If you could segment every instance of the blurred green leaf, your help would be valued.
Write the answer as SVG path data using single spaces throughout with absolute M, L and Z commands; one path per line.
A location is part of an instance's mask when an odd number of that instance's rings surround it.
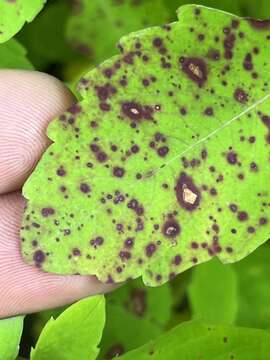
M 15 69 L 25 69 L 29 70 L 33 69 L 33 67 L 27 57 L 27 53 L 25 49 L 19 42 L 14 39 L 12 39 L 6 42 L 7 43 L 0 44 L 0 68 Z
M 0 44 L 8 40 L 13 36 L 21 29 L 25 22 L 29 22 L 33 20 L 36 15 L 40 12 L 46 1 L 47 0 L 2 0 L 0 3 Z
M 105 301 L 103 296 L 95 296 L 84 299 L 67 308 L 56 320 L 52 319 L 45 326 L 35 347 L 31 353 L 31 360 L 46 360 L 48 359 L 67 360 L 81 359 L 94 360 L 99 352 L 98 344 L 100 342 L 105 322 Z
M 51 64 L 58 63 L 62 65 L 72 60 L 81 58 L 78 53 L 75 53 L 67 42 L 65 37 L 66 25 L 67 20 L 70 14 L 70 8 L 66 1 L 59 1 L 47 5 L 45 8 L 32 23 L 26 25 L 17 36 L 17 37 L 25 46 L 28 50 L 29 58 L 36 68 L 43 70 Z
M 107 308 L 106 323 L 101 344 L 101 348 L 100 359 L 109 359 L 116 355 L 130 350 L 142 345 L 151 339 L 155 338 L 163 332 L 171 316 L 172 296 L 169 284 L 166 284 L 158 288 L 153 288 L 145 287 L 141 280 L 136 280 L 126 284 L 114 292 L 107 296 Z M 132 326 L 127 326 L 127 324 L 132 324 Z
M 67 31 L 67 37 L 69 41 L 75 49 L 92 60 L 96 64 L 117 53 L 116 44 L 121 36 L 136 30 L 155 25 L 159 25 L 169 21 L 169 13 L 162 0 L 146 0 L 140 1 L 128 0 L 124 1 L 110 0 L 94 0 L 90 1 L 86 0 L 74 1 L 74 6 L 73 15 L 68 22 Z
M 189 298 L 191 305 L 191 310 L 194 318 L 201 319 L 211 323 L 221 322 L 222 323 L 233 323 L 235 319 L 237 311 L 237 281 L 235 273 L 231 266 L 222 264 L 218 259 L 214 259 L 209 262 L 201 264 L 193 269 L 193 275 L 191 283 L 188 289 Z
M 243 360 L 269 360 L 269 351 L 270 333 L 264 330 L 252 329 L 222 325 L 210 325 L 197 321 L 192 321 L 181 324 L 169 331 L 155 340 L 137 349 L 119 357 L 119 360 L 145 360 L 149 359 L 154 360 L 193 360 L 197 359 L 202 360 L 228 360 L 232 359 Z
M 260 247 L 252 254 L 240 262 L 233 265 L 238 278 L 238 293 L 239 298 L 238 302 L 239 304 L 237 318 L 237 324 L 243 326 L 263 328 L 270 328 L 270 249 L 269 242 L 265 245 Z
M 19 349 L 19 345 L 22 333 L 23 327 L 23 316 L 14 317 L 0 320 L 0 360 L 13 360 L 17 357 Z

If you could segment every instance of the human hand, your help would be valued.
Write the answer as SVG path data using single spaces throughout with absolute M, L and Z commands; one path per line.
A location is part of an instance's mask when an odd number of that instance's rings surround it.
M 60 81 L 48 75 L 37 72 L 17 70 L 0 70 L 0 318 L 33 312 L 70 303 L 80 298 L 90 295 L 104 292 L 110 290 L 113 286 L 101 284 L 94 276 L 64 276 L 51 274 L 43 272 L 37 268 L 25 264 L 20 256 L 19 234 L 20 224 L 24 207 L 24 200 L 20 192 L 23 184 L 32 171 L 43 153 L 50 143 L 45 134 L 48 123 L 55 117 L 67 109 L 74 101 L 74 97 Z

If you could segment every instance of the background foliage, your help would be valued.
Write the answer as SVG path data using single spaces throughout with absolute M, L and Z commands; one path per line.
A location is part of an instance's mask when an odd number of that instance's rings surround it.
M 50 358 L 57 359 L 110 359 L 123 354 L 122 359 L 178 359 L 181 353 L 181 359 L 243 359 L 269 359 L 270 298 L 270 244 L 266 243 L 245 259 L 233 265 L 223 265 L 215 259 L 185 272 L 169 283 L 157 288 L 145 288 L 139 280 L 130 282 L 111 294 L 106 295 L 106 314 L 104 297 L 95 297 L 81 301 L 67 309 L 56 309 L 26 316 L 20 346 L 20 356 L 36 360 Z M 115 44 L 122 35 L 148 26 L 161 24 L 176 20 L 175 9 L 189 1 L 177 0 L 142 0 L 142 5 L 135 14 L 127 1 L 120 1 L 121 10 L 116 10 L 113 0 L 100 0 L 46 1 L 18 1 L 20 16 L 16 16 L 1 1 L 0 8 L 0 68 L 34 69 L 49 73 L 64 81 L 76 94 L 76 82 L 85 71 L 117 53 Z M 204 0 L 192 2 L 217 8 L 243 16 L 270 18 L 270 3 L 266 0 Z M 22 327 L 22 317 L 0 321 L 0 360 L 16 359 Z M 32 22 L 23 26 L 25 22 L 31 21 L 35 17 Z

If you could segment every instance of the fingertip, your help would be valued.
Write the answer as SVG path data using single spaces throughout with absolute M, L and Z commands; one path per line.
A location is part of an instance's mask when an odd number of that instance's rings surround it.
M 0 135 L 0 194 L 5 193 L 19 189 L 30 174 L 46 148 L 50 142 L 46 135 L 46 129 L 50 121 L 63 112 L 71 105 L 75 102 L 75 98 L 62 82 L 52 76 L 41 72 L 22 70 L 0 70 L 0 124 L 1 128 Z

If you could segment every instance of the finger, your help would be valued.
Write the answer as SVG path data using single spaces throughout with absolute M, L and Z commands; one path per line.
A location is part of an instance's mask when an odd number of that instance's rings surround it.
M 45 134 L 48 123 L 56 116 L 64 111 L 74 102 L 74 98 L 67 88 L 59 81 L 53 77 L 39 72 L 20 70 L 0 70 L 0 163 L 0 194 L 5 193 L 19 189 L 27 178 L 35 166 L 37 162 L 48 145 L 49 141 Z
M 0 303 L 0 318 L 21 314 L 29 313 L 68 304 L 78 299 L 89 295 L 106 292 L 112 289 L 112 285 L 105 285 L 101 283 L 93 276 L 62 276 L 45 273 L 34 267 L 25 264 L 21 258 L 19 248 L 19 229 L 24 206 L 24 201 L 22 197 L 19 193 L 14 193 L 0 196 L 0 286 L 1 290 Z

